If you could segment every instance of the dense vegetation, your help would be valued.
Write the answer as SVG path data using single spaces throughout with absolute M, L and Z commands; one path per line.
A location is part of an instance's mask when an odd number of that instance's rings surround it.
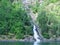
M 38 11 L 38 16 L 39 14 L 38 19 L 39 25 L 41 29 L 42 35 L 46 38 L 55 38 L 60 36 L 60 27 L 59 29 L 60 25 L 60 20 L 59 22 L 60 16 L 60 7 L 59 9 L 60 5 L 58 4 L 60 4 L 59 0 L 48 0 L 47 2 L 43 2 L 42 5 L 38 6 L 40 7 Z
M 9 0 L 0 0 L 0 35 L 13 35 L 17 38 L 24 38 L 24 35 L 32 35 L 32 27 L 30 23 L 30 19 L 27 14 L 27 13 L 24 8 L 21 2 L 21 1 L 16 2 L 12 2 Z
M 32 26 L 30 20 L 31 20 L 27 13 L 27 12 L 24 7 L 24 6 L 21 1 L 21 0 L 16 1 L 14 0 L 0 0 L 0 35 L 14 35 L 15 38 L 24 38 L 25 35 L 32 35 L 33 34 L 32 30 Z M 60 1 L 58 0 L 43 0 L 43 2 L 41 4 L 37 1 L 39 0 L 36 0 L 36 4 L 34 4 L 34 6 L 30 4 L 29 6 L 35 15 L 35 13 L 38 13 L 37 21 L 41 30 L 41 34 L 44 35 L 42 36 L 49 39 L 50 38 L 59 37 L 60 35 Z

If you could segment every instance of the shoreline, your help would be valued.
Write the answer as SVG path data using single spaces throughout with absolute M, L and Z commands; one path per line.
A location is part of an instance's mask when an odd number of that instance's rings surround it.
M 11 39 L 7 38 L 7 36 L 4 37 L 2 37 L 4 38 L 0 37 L 0 41 L 4 41 L 13 42 L 19 41 L 24 42 L 35 42 L 35 40 L 33 36 L 29 36 L 24 38 L 25 39 L 16 39 L 15 37 L 13 38 L 9 38 Z M 60 37 L 55 37 L 57 38 L 52 38 L 48 39 L 44 38 L 40 41 L 42 42 L 49 42 L 54 41 L 52 42 L 56 41 L 60 41 Z
M 0 42 L 37 42 L 33 40 L 29 40 L 27 39 L 28 40 L 21 39 L 0 39 Z M 60 39 L 56 40 L 52 39 L 54 40 L 50 39 L 52 40 L 48 39 L 46 39 L 42 41 L 39 42 L 56 42 L 54 41 L 59 42 L 60 42 Z

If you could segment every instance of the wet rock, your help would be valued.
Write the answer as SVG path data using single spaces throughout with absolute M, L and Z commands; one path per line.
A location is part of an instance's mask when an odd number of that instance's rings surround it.
M 33 36 L 27 36 L 22 40 L 27 41 L 34 41 L 34 40 Z

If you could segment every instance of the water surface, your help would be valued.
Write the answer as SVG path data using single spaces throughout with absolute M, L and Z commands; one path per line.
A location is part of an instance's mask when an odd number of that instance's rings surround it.
M 60 45 L 60 42 L 26 42 L 14 41 L 0 41 L 0 45 Z

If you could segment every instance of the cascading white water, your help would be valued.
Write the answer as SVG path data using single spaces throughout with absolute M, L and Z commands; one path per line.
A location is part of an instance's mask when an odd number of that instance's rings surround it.
M 40 42 L 39 36 L 35 25 L 33 26 L 34 38 L 35 40 Z

